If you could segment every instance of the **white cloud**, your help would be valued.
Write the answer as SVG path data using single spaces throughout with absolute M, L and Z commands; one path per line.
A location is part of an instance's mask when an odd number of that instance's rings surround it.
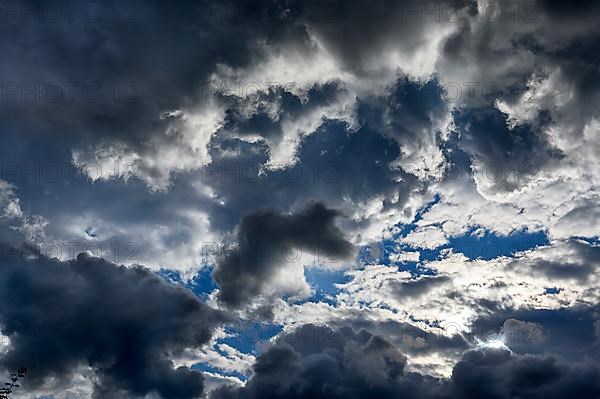
M 448 241 L 443 231 L 439 227 L 433 226 L 427 226 L 423 227 L 419 227 L 407 235 L 402 241 L 405 244 L 407 244 L 415 248 L 426 249 L 433 249 L 448 243 Z
M 161 132 L 148 132 L 148 138 L 134 148 L 124 144 L 101 143 L 91 148 L 73 150 L 72 163 L 93 181 L 104 180 L 115 178 L 128 180 L 135 176 L 141 178 L 151 190 L 168 190 L 173 173 L 177 173 L 194 171 L 208 164 L 211 160 L 208 151 L 208 145 L 212 137 L 222 125 L 224 118 L 224 110 L 212 102 L 201 106 L 183 110 L 177 110 L 163 113 L 156 119 L 167 121 L 165 130 Z
M 39 239 L 44 237 L 44 232 L 47 222 L 44 218 L 38 215 L 31 215 L 23 211 L 21 205 L 21 201 L 15 194 L 16 187 L 8 182 L 0 179 L 0 222 L 7 224 L 11 229 L 20 232 L 28 242 L 34 242 Z

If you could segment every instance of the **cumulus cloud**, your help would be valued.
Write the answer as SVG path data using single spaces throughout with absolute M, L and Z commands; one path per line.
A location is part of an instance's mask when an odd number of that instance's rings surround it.
M 456 398 L 477 398 L 484 397 L 507 398 L 534 398 L 545 397 L 560 398 L 576 389 L 583 397 L 593 397 L 600 392 L 600 386 L 597 381 L 600 371 L 599 365 L 594 360 L 572 363 L 553 355 L 516 355 L 504 349 L 487 348 L 465 352 L 454 368 L 451 378 L 442 380 L 406 371 L 406 359 L 396 346 L 378 335 L 374 335 L 366 330 L 355 332 L 351 329 L 339 330 L 305 324 L 293 333 L 279 338 L 274 345 L 257 359 L 252 377 L 244 387 L 227 387 L 214 391 L 211 398 L 256 398 L 260 397 L 289 398 L 351 397 Z
M 572 392 L 577 392 L 583 397 L 592 397 L 597 396 L 600 388 L 597 382 L 597 377 L 600 370 L 597 363 L 593 361 L 583 361 L 579 363 L 570 363 L 551 355 L 533 355 L 515 356 L 504 350 L 468 351 L 455 366 L 452 377 L 450 391 L 456 398 L 468 398 L 487 397 L 510 398 L 518 397 L 527 398 L 560 398 Z
M 550 282 L 554 280 L 563 281 L 576 281 L 588 283 L 595 280 L 597 276 L 597 271 L 600 264 L 600 247 L 578 239 L 572 239 L 519 257 L 508 265 L 511 268 L 521 270 L 535 276 L 542 276 Z M 529 266 L 524 270 L 525 266 Z
M 371 334 L 364 330 L 357 333 L 349 329 L 339 331 L 312 325 L 304 325 L 295 332 L 279 339 L 276 344 L 259 357 L 254 367 L 255 374 L 242 389 L 224 388 L 213 393 L 213 398 L 278 397 L 363 397 L 370 394 L 390 396 L 404 385 L 410 383 L 410 379 L 404 380 L 404 368 L 407 360 L 396 347 L 381 337 Z
M 238 228 L 236 248 L 221 259 L 213 275 L 220 288 L 218 298 L 226 304 L 234 306 L 242 305 L 261 294 L 266 286 L 273 281 L 280 268 L 284 267 L 286 263 L 292 263 L 301 251 L 310 251 L 321 258 L 315 262 L 324 262 L 328 256 L 347 260 L 354 252 L 354 246 L 345 239 L 342 232 L 335 224 L 335 218 L 341 215 L 336 211 L 329 209 L 320 203 L 313 203 L 298 213 L 287 215 L 271 210 L 258 211 L 244 217 Z
M 64 262 L 48 258 L 29 248 L 14 248 L 1 259 L 0 276 L 2 287 L 0 311 L 2 334 L 10 339 L 10 347 L 2 357 L 3 369 L 25 366 L 31 371 L 25 382 L 25 389 L 48 388 L 44 385 L 52 380 L 55 388 L 70 380 L 81 367 L 90 367 L 94 378 L 94 395 L 101 397 L 125 395 L 142 397 L 153 392 L 167 398 L 195 398 L 203 392 L 203 378 L 201 373 L 187 368 L 174 368 L 171 358 L 187 348 L 200 347 L 208 342 L 216 327 L 228 319 L 225 315 L 208 307 L 187 290 L 170 285 L 142 267 L 125 268 L 83 253 L 75 260 Z

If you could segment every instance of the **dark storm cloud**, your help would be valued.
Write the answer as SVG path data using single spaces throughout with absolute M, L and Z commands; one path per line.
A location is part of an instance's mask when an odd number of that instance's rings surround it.
M 401 393 L 407 398 L 418 397 L 421 379 L 419 375 L 405 375 L 406 357 L 392 344 L 381 337 L 362 330 L 356 333 L 351 329 L 334 330 L 324 327 L 306 325 L 301 327 L 295 332 L 278 339 L 274 346 L 258 357 L 254 367 L 254 375 L 242 389 L 224 388 L 214 392 L 212 398 L 356 398 L 379 397 L 391 398 Z
M 245 216 L 238 227 L 237 238 L 237 248 L 223 257 L 219 262 L 213 275 L 220 288 L 219 299 L 228 305 L 239 306 L 259 295 L 282 263 L 291 261 L 290 256 L 296 257 L 298 251 L 306 250 L 316 254 L 322 262 L 326 257 L 349 258 L 354 252 L 354 246 L 345 239 L 343 233 L 335 224 L 335 219 L 340 216 L 339 212 L 328 208 L 320 203 L 313 203 L 301 211 L 290 215 L 282 214 L 273 210 L 261 210 Z
M 407 360 L 397 347 L 382 337 L 363 330 L 356 332 L 348 328 L 338 330 L 310 325 L 304 325 L 294 332 L 280 337 L 271 348 L 258 357 L 254 367 L 254 374 L 243 388 L 225 387 L 213 392 L 212 397 L 221 399 L 246 398 L 407 398 L 467 399 L 484 398 L 507 399 L 561 398 L 575 393 L 579 397 L 592 399 L 600 395 L 600 366 L 593 360 L 570 362 L 552 355 L 516 355 L 506 350 L 490 349 L 472 350 L 465 352 L 454 368 L 450 380 L 436 379 L 406 370 Z
M 579 132 L 597 113 L 600 100 L 598 2 L 537 2 L 493 1 L 504 15 L 497 20 L 479 13 L 474 1 L 223 1 L 183 1 L 172 4 L 159 1 L 93 2 L 104 11 L 98 19 L 83 14 L 87 2 L 51 2 L 64 10 L 75 8 L 74 21 L 64 13 L 59 22 L 50 21 L 42 2 L 28 1 L 0 5 L 3 62 L 0 68 L 0 159 L 17 163 L 60 162 L 64 174 L 71 164 L 73 151 L 113 150 L 121 145 L 143 158 L 138 170 L 155 181 L 177 169 L 168 192 L 148 193 L 143 182 L 105 182 L 94 185 L 64 177 L 57 184 L 9 174 L 25 211 L 48 218 L 47 236 L 69 240 L 78 233 L 108 249 L 115 239 L 122 244 L 154 233 L 139 247 L 146 257 L 157 259 L 167 251 L 176 255 L 177 265 L 185 263 L 178 245 L 194 251 L 204 226 L 216 234 L 228 233 L 237 225 L 237 247 L 222 257 L 214 272 L 221 302 L 232 307 L 240 307 L 263 293 L 280 267 L 298 249 L 326 257 L 351 257 L 355 250 L 342 232 L 360 230 L 380 214 L 394 225 L 402 212 L 410 214 L 408 198 L 428 191 L 430 180 L 395 166 L 415 167 L 408 155 L 436 154 L 443 144 L 439 124 L 452 109 L 440 89 L 453 82 L 464 89 L 454 111 L 456 152 L 444 159 L 452 164 L 457 159 L 469 174 L 473 159 L 483 163 L 483 174 L 498 192 L 515 191 L 542 169 L 557 167 L 565 155 L 554 148 L 546 129 L 559 124 Z M 506 311 L 500 302 L 485 298 L 476 305 L 491 314 L 476 320 L 473 334 L 448 339 L 399 322 L 372 323 L 359 311 L 356 319 L 337 323 L 372 331 L 303 326 L 297 334 L 284 335 L 259 357 L 247 386 L 217 390 L 215 398 L 339 398 L 535 399 L 600 397 L 598 362 L 581 358 L 598 356 L 598 313 L 586 311 Z M 158 394 L 166 398 L 194 398 L 205 391 L 202 373 L 184 368 L 174 369 L 171 360 L 185 349 L 202 347 L 226 316 L 198 301 L 191 293 L 166 284 L 142 267 L 124 268 L 86 255 L 65 263 L 38 255 L 27 261 L 17 252 L 17 260 L 0 258 L 0 322 L 11 344 L 0 359 L 2 368 L 29 367 L 28 388 L 40 387 L 47 378 L 68 379 L 81 366 L 90 366 L 96 374 L 95 396 L 112 398 Z M 340 81 L 315 84 L 298 95 L 292 82 L 278 82 L 248 98 L 219 92 L 207 99 L 205 90 L 218 66 L 246 77 L 268 57 L 285 59 L 288 48 L 310 60 L 318 42 L 339 69 Z M 553 286 L 567 280 L 587 283 L 599 271 L 598 247 L 572 239 L 567 260 L 546 256 L 507 265 L 537 275 Z M 299 141 L 296 163 L 285 170 L 265 170 L 274 144 L 285 143 L 288 122 L 301 124 L 330 105 L 341 105 L 353 90 L 371 93 L 344 116 L 357 118 L 357 127 L 323 114 L 319 128 Z M 408 371 L 406 355 L 437 355 L 455 359 L 484 325 L 518 339 L 507 343 L 515 353 L 486 349 L 466 352 L 446 382 Z M 186 155 L 196 161 L 202 151 L 197 147 L 188 152 L 185 120 L 176 113 L 161 119 L 166 111 L 204 109 L 212 101 L 225 110 L 224 124 L 208 139 L 212 163 L 200 171 L 201 162 L 185 164 Z M 543 79 L 557 71 L 550 96 L 570 95 L 564 104 L 547 98 L 535 105 L 532 120 L 514 128 L 496 107 L 496 99 L 516 107 L 532 76 Z M 395 285 L 399 298 L 424 297 L 432 287 L 448 282 L 446 277 L 422 277 Z M 483 96 L 464 96 L 465 84 L 489 85 Z M 269 303 L 254 311 L 260 319 L 278 319 Z M 404 73 L 425 74 L 429 64 L 435 65 L 431 80 L 404 78 Z M 391 75 L 403 77 L 384 89 L 367 87 L 392 80 Z M 3 241 L 17 241 L 15 231 L 0 232 Z M 451 292 L 472 304 L 468 292 Z M 539 342 L 519 342 L 521 334 Z M 439 48 L 430 45 L 449 35 Z M 249 143 L 252 135 L 265 140 Z
M 26 247 L 10 251 L 3 247 L 3 256 L 0 260 L 0 317 L 3 334 L 10 337 L 10 346 L 1 359 L 2 366 L 8 369 L 25 365 L 30 371 L 26 383 L 28 388 L 37 388 L 51 376 L 62 382 L 74 374 L 79 366 L 90 366 L 97 375 L 95 394 L 99 397 L 113 397 L 119 391 L 126 392 L 128 397 L 156 393 L 165 398 L 196 398 L 203 392 L 203 378 L 201 373 L 184 367 L 175 369 L 169 357 L 179 354 L 186 348 L 199 348 L 209 340 L 215 328 L 227 319 L 225 315 L 212 309 L 200 301 L 189 291 L 168 284 L 142 267 L 119 267 L 102 259 L 80 254 L 76 260 L 64 262 L 47 258 Z
M 160 117 L 163 113 L 197 105 L 203 94 L 203 87 L 219 63 L 235 68 L 247 65 L 255 60 L 257 43 L 264 41 L 270 44 L 304 42 L 307 37 L 303 26 L 294 22 L 296 17 L 286 16 L 284 4 L 264 1 L 221 2 L 205 1 L 183 1 L 173 5 L 161 1 L 101 2 L 60 1 L 47 5 L 37 0 L 9 3 L 2 10 L 0 33 L 12 40 L 4 40 L 0 46 L 6 60 L 0 68 L 0 97 L 3 135 L 20 161 L 32 162 L 30 149 L 52 137 L 52 148 L 58 152 L 46 153 L 42 161 L 71 161 L 71 151 L 79 150 L 88 155 L 101 148 L 111 151 L 124 147 L 128 153 L 142 156 L 131 169 L 151 181 L 162 180 L 173 166 L 157 165 L 156 152 L 172 146 L 187 145 L 180 132 L 182 127 L 178 120 Z M 92 162 L 94 158 L 84 158 L 83 163 Z
M 428 34 L 437 27 L 454 25 L 458 15 L 469 16 L 472 12 L 471 8 L 475 3 L 467 1 L 396 1 L 388 4 L 376 1 L 346 1 L 332 2 L 334 5 L 332 14 L 336 17 L 329 23 L 311 23 L 309 19 L 307 23 L 311 30 L 342 63 L 345 68 L 359 75 L 369 72 L 377 72 L 377 68 L 387 67 L 384 63 L 377 65 L 378 60 L 385 54 L 392 51 L 399 51 L 408 59 L 429 42 Z
M 507 399 L 511 398 L 532 399 L 557 399 L 574 395 L 578 397 L 591 399 L 600 396 L 600 367 L 597 362 L 590 359 L 574 363 L 570 363 L 552 355 L 514 355 L 505 350 L 486 350 L 466 352 L 461 360 L 455 365 L 448 391 L 440 397 L 468 399 L 487 398 Z

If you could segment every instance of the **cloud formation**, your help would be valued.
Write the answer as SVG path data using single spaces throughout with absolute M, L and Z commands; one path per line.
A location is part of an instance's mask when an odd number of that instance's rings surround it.
M 339 212 L 329 209 L 320 203 L 313 203 L 295 214 L 287 215 L 271 210 L 258 211 L 244 217 L 239 225 L 237 235 L 237 247 L 221 259 L 212 275 L 219 286 L 218 299 L 226 304 L 234 306 L 242 305 L 261 294 L 265 286 L 269 284 L 286 264 L 296 261 L 302 251 L 309 251 L 316 255 L 315 262 L 325 262 L 327 257 L 336 257 L 340 259 L 348 259 L 354 252 L 354 246 L 345 239 L 342 232 L 335 224 L 336 217 L 340 216 Z
M 406 357 L 390 342 L 365 330 L 355 332 L 351 329 L 336 330 L 305 324 L 293 333 L 282 337 L 270 348 L 256 360 L 253 376 L 244 387 L 226 387 L 214 392 L 211 397 L 221 399 L 270 397 L 275 398 L 362 398 L 366 397 L 464 399 L 487 397 L 503 399 L 516 398 L 560 398 L 575 392 L 586 398 L 592 398 L 600 394 L 600 365 L 591 359 L 580 363 L 572 363 L 551 355 L 517 355 L 506 349 L 484 348 L 465 352 L 456 365 L 449 380 L 440 380 L 406 371 Z
M 56 388 L 68 382 L 79 367 L 90 367 L 94 375 L 94 396 L 99 397 L 142 397 L 153 392 L 165 398 L 196 398 L 203 392 L 203 375 L 187 368 L 173 368 L 172 358 L 187 348 L 197 348 L 207 343 L 215 329 L 227 319 L 226 315 L 212 309 L 200 301 L 188 290 L 168 284 L 143 267 L 126 268 L 83 253 L 74 260 L 65 262 L 49 259 L 30 248 L 14 248 L 10 251 L 6 246 L 0 266 L 0 280 L 2 287 L 0 298 L 0 319 L 2 326 L 2 334 L 10 340 L 10 346 L 2 357 L 1 364 L 5 370 L 26 365 L 31 372 L 25 383 L 28 389 L 41 388 L 52 379 Z

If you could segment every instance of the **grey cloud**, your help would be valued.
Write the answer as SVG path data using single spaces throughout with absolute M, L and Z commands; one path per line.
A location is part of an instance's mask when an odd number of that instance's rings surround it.
M 219 285 L 219 299 L 228 305 L 239 306 L 259 295 L 273 277 L 275 271 L 283 263 L 292 261 L 285 257 L 289 250 L 307 250 L 317 254 L 323 261 L 325 256 L 348 258 L 354 253 L 354 246 L 345 239 L 343 233 L 335 224 L 335 220 L 340 214 L 335 210 L 330 209 L 320 203 L 312 203 L 301 211 L 290 215 L 282 214 L 273 210 L 261 210 L 245 216 L 238 227 L 237 238 L 237 248 L 225 255 L 219 262 L 213 274 L 214 279 Z
M 594 357 L 600 354 L 600 347 L 595 334 L 595 324 L 598 312 L 598 306 L 582 306 L 573 308 L 557 309 L 499 309 L 487 314 L 483 314 L 474 320 L 471 335 L 483 341 L 498 340 L 503 334 L 505 343 L 513 352 L 521 354 L 531 354 L 554 353 L 572 361 L 590 356 Z
M 482 172 L 490 175 L 488 187 L 478 186 L 480 193 L 500 195 L 516 191 L 534 179 L 539 172 L 560 176 L 561 167 L 572 162 L 593 163 L 594 136 L 586 137 L 583 133 L 593 120 L 598 118 L 597 104 L 600 94 L 598 80 L 594 78 L 598 73 L 598 40 L 600 33 L 595 22 L 600 10 L 594 2 L 560 5 L 553 1 L 528 1 L 495 0 L 478 3 L 479 14 L 458 22 L 454 31 L 446 37 L 436 64 L 436 71 L 441 85 L 449 90 L 457 113 L 460 141 L 459 145 L 472 156 L 478 158 Z M 498 108 L 511 114 L 494 116 L 487 109 Z M 484 16 L 491 11 L 497 15 L 492 18 Z M 503 128 L 499 122 L 503 118 L 507 119 Z M 469 123 L 480 126 L 476 129 L 469 128 Z
M 228 234 L 237 226 L 237 247 L 221 258 L 214 273 L 222 303 L 237 308 L 264 294 L 290 246 L 327 256 L 351 257 L 355 249 L 343 234 L 367 231 L 376 218 L 393 225 L 419 205 L 414 197 L 429 195 L 436 182 L 397 167 L 424 158 L 435 160 L 434 169 L 460 161 L 467 172 L 476 160 L 493 176 L 492 189 L 498 193 L 516 192 L 540 170 L 558 170 L 570 155 L 559 142 L 578 143 L 584 126 L 597 116 L 600 96 L 598 2 L 587 0 L 576 4 L 554 1 L 402 1 L 386 4 L 376 1 L 270 1 L 183 2 L 174 5 L 152 0 L 125 2 L 134 20 L 114 20 L 115 2 L 98 2 L 106 10 L 100 21 L 51 22 L 47 20 L 2 20 L 0 32 L 9 39 L 0 44 L 3 53 L 0 122 L 3 137 L 0 160 L 70 163 L 73 149 L 95 155 L 98 149 L 142 157 L 133 163 L 149 182 L 169 183 L 168 191 L 149 193 L 143 184 L 110 180 L 90 185 L 88 180 L 51 183 L 11 176 L 24 213 L 42 215 L 49 223 L 45 231 L 51 239 L 100 243 L 104 249 L 136 240 L 142 258 L 167 267 L 198 267 L 200 233 Z M 138 266 L 128 269 L 85 256 L 64 263 L 38 255 L 36 260 L 0 261 L 0 321 L 12 344 L 0 362 L 6 368 L 24 365 L 32 370 L 26 382 L 33 389 L 49 377 L 67 379 L 78 366 L 91 366 L 97 377 L 96 396 L 114 398 L 157 394 L 166 397 L 197 397 L 204 391 L 200 372 L 174 368 L 171 361 L 181 350 L 203 346 L 226 316 L 199 302 L 192 294 L 166 284 Z M 300 331 L 334 337 L 334 343 L 285 336 L 260 357 L 247 387 L 220 390 L 217 397 L 332 397 L 507 398 L 598 397 L 598 363 L 580 361 L 586 353 L 598 355 L 597 318 L 574 311 L 568 316 L 502 309 L 507 300 L 481 299 L 475 308 L 490 314 L 475 322 L 492 321 L 496 330 L 510 335 L 543 333 L 543 344 L 507 343 L 515 353 L 481 350 L 466 353 L 447 382 L 408 372 L 406 355 L 458 355 L 470 337 L 441 338 L 410 325 L 349 320 L 338 324 L 366 328 L 372 332 L 306 327 Z M 225 113 L 223 124 L 204 135 L 205 120 L 190 129 L 179 110 L 204 110 L 203 86 L 217 69 L 226 77 L 230 68 L 245 77 L 261 71 L 264 56 L 285 57 L 287 49 L 310 60 L 317 43 L 339 71 L 340 80 L 312 85 L 299 96 L 277 84 L 248 99 L 219 93 L 210 99 Z M 554 287 L 566 280 L 588 283 L 596 278 L 599 261 L 597 244 L 573 239 L 559 246 L 565 253 L 540 250 L 509 263 L 508 268 L 533 274 Z M 318 129 L 298 142 L 297 163 L 284 170 L 264 170 L 274 144 L 286 143 L 286 122 L 301 123 L 331 104 L 341 104 L 345 99 L 358 126 L 331 114 L 317 118 Z M 517 125 L 498 109 L 496 99 L 518 108 L 521 94 L 552 75 L 550 93 L 535 101 L 529 119 Z M 425 296 L 446 277 L 423 277 L 395 285 L 400 298 Z M 593 197 L 589 205 L 567 213 L 559 222 L 576 231 L 573 224 L 597 213 Z M 75 100 L 50 101 L 42 84 L 57 84 L 65 94 L 74 81 Z M 456 82 L 464 91 L 453 107 L 439 89 Z M 456 129 L 448 144 L 439 124 L 452 114 Z M 84 84 L 101 86 L 102 96 L 96 100 L 85 97 Z M 254 311 L 258 318 L 275 319 L 274 308 L 265 304 Z M 446 20 L 439 7 L 450 6 L 462 14 L 456 21 Z M 495 4 L 505 14 L 496 21 L 481 13 Z M 472 305 L 469 292 L 452 292 L 447 294 Z M 0 232 L 4 241 L 18 241 L 18 231 Z M 465 84 L 477 83 L 475 99 L 466 94 Z M 505 283 L 481 285 L 501 292 Z M 594 171 L 584 177 L 594 189 Z M 23 1 L 24 5 L 36 9 L 38 1 Z M 211 162 L 205 170 L 196 170 L 203 161 Z M 595 136 L 586 143 L 593 153 Z M 309 200 L 321 201 L 302 209 Z
M 295 332 L 279 339 L 273 347 L 258 357 L 254 369 L 254 375 L 242 389 L 223 388 L 213 393 L 212 398 L 257 398 L 261 397 L 282 398 L 336 398 L 395 397 L 398 392 L 403 392 L 408 397 L 416 397 L 415 385 L 419 378 L 405 375 L 406 357 L 392 344 L 380 337 L 363 330 L 356 333 L 351 329 L 334 330 L 324 327 L 306 325 L 301 327 Z
M 530 344 L 542 345 L 546 342 L 548 338 L 545 334 L 545 331 L 542 325 L 538 323 L 531 322 L 514 319 L 507 319 L 504 323 L 502 329 L 502 334 L 504 335 L 505 343 L 511 347 L 524 343 L 525 344 L 532 343 Z
M 409 355 L 418 355 L 437 354 L 449 358 L 459 359 L 461 353 L 468 349 L 470 345 L 466 339 L 459 334 L 454 334 L 449 337 L 443 334 L 437 334 L 433 331 L 426 331 L 413 324 L 393 320 L 377 321 L 366 320 L 358 313 L 341 320 L 332 320 L 329 324 L 329 328 L 351 328 L 356 331 L 361 330 L 366 330 L 371 332 L 372 334 L 381 336 L 395 345 L 405 354 Z M 452 325 L 443 327 L 452 329 Z
M 455 84 L 474 86 L 473 95 L 463 95 L 458 102 L 459 108 L 496 106 L 498 99 L 522 112 L 525 107 L 531 108 L 525 128 L 544 129 L 557 125 L 564 140 L 580 139 L 584 127 L 598 114 L 593 104 L 597 103 L 600 92 L 597 80 L 593 78 L 597 73 L 599 63 L 597 47 L 599 32 L 595 20 L 600 10 L 594 2 L 560 5 L 553 1 L 495 1 L 480 3 L 480 11 L 496 10 L 497 17 L 491 19 L 478 15 L 479 19 L 463 21 L 459 28 L 446 39 L 436 69 L 442 83 L 445 87 Z M 517 142 L 507 147 L 506 136 L 520 134 L 515 130 L 509 133 L 489 135 L 483 133 L 481 141 L 492 139 L 500 150 L 518 157 L 530 157 L 538 169 L 552 166 L 552 161 L 560 160 L 560 153 L 547 152 L 550 140 L 535 132 L 526 136 L 538 140 L 538 150 L 534 153 Z M 551 74 L 553 78 L 547 93 L 536 93 L 535 82 L 547 79 Z M 533 97 L 521 101 L 521 95 L 528 90 L 532 90 Z M 570 92 L 569 97 L 561 100 L 561 93 Z M 500 161 L 489 158 L 489 162 Z
M 343 1 L 334 3 L 333 20 L 329 23 L 307 23 L 310 29 L 343 64 L 345 68 L 352 71 L 359 76 L 381 73 L 387 66 L 382 60 L 387 52 L 399 51 L 406 60 L 410 60 L 421 49 L 429 44 L 430 36 L 435 29 L 450 28 L 456 24 L 456 15 L 468 16 L 474 3 L 466 1 L 436 1 L 399 1 L 389 4 L 373 1 Z
M 448 397 L 465 399 L 486 397 L 502 399 L 515 398 L 531 399 L 536 398 L 561 398 L 574 394 L 579 397 L 592 399 L 600 394 L 600 383 L 599 385 L 600 369 L 598 363 L 590 360 L 570 363 L 551 355 L 513 355 L 509 352 L 504 350 L 484 350 L 467 352 L 454 368 Z
M 454 368 L 450 379 L 437 379 L 405 370 L 407 361 L 398 348 L 383 338 L 364 330 L 355 332 L 351 329 L 337 330 L 305 324 L 297 330 L 278 339 L 274 346 L 258 357 L 254 369 L 254 374 L 244 387 L 225 387 L 213 392 L 212 398 L 369 398 L 373 397 L 400 398 L 462 399 L 489 398 L 506 399 L 561 398 L 576 392 L 579 397 L 592 399 L 600 393 L 600 366 L 593 360 L 570 362 L 560 357 L 551 355 L 516 355 L 502 349 L 486 349 L 466 351 Z
M 398 299 L 419 297 L 428 293 L 433 288 L 451 281 L 449 277 L 441 275 L 439 276 L 423 276 L 418 278 L 395 283 L 391 283 L 394 294 L 398 297 Z
M 170 285 L 142 267 L 120 267 L 102 259 L 80 254 L 75 261 L 62 262 L 48 258 L 25 247 L 4 253 L 0 263 L 0 318 L 3 334 L 10 338 L 10 346 L 1 359 L 2 367 L 9 369 L 26 365 L 30 371 L 25 388 L 36 389 L 51 378 L 57 383 L 68 380 L 79 367 L 90 366 L 96 375 L 95 392 L 96 397 L 111 397 L 119 391 L 126 392 L 128 397 L 139 396 L 155 393 L 165 398 L 195 398 L 203 392 L 203 378 L 201 373 L 184 367 L 175 369 L 171 359 L 186 348 L 198 348 L 207 343 L 216 327 L 227 320 L 227 316 L 208 307 L 187 290 Z
M 178 132 L 182 128 L 175 119 L 159 118 L 161 114 L 198 104 L 202 83 L 207 81 L 219 62 L 235 68 L 248 64 L 253 60 L 255 43 L 262 40 L 273 44 L 283 41 L 289 43 L 307 40 L 304 28 L 285 15 L 283 5 L 275 2 L 254 1 L 232 2 L 184 2 L 175 6 L 158 1 L 133 1 L 125 3 L 105 1 L 91 3 L 60 1 L 47 7 L 35 0 L 15 3 L 15 10 L 7 10 L 0 32 L 13 40 L 3 42 L 0 48 L 7 56 L 2 68 L 2 128 L 7 131 L 15 129 L 51 135 L 64 151 L 78 150 L 85 153 L 93 153 L 99 148 L 112 151 L 124 147 L 128 153 L 140 155 L 134 166 L 148 181 L 164 184 L 166 170 L 155 165 L 158 158 L 166 158 L 161 152 L 170 147 L 177 147 L 181 155 L 189 149 Z M 58 21 L 45 16 L 57 9 L 62 13 Z M 85 12 L 98 11 L 101 17 L 91 19 Z M 44 59 L 43 67 L 38 63 L 38 59 Z
M 555 246 L 542 249 L 538 255 L 531 258 L 524 257 L 510 262 L 508 267 L 517 269 L 521 269 L 525 272 L 538 276 L 550 279 L 549 286 L 554 279 L 559 281 L 564 280 L 572 280 L 585 282 L 594 276 L 600 265 L 600 247 L 580 239 L 570 238 L 570 239 L 558 242 Z
M 592 264 L 564 263 L 547 260 L 541 260 L 536 263 L 535 267 L 539 268 L 539 273 L 551 278 L 562 280 L 572 279 L 582 281 L 587 281 L 590 276 L 595 272 L 596 266 Z

